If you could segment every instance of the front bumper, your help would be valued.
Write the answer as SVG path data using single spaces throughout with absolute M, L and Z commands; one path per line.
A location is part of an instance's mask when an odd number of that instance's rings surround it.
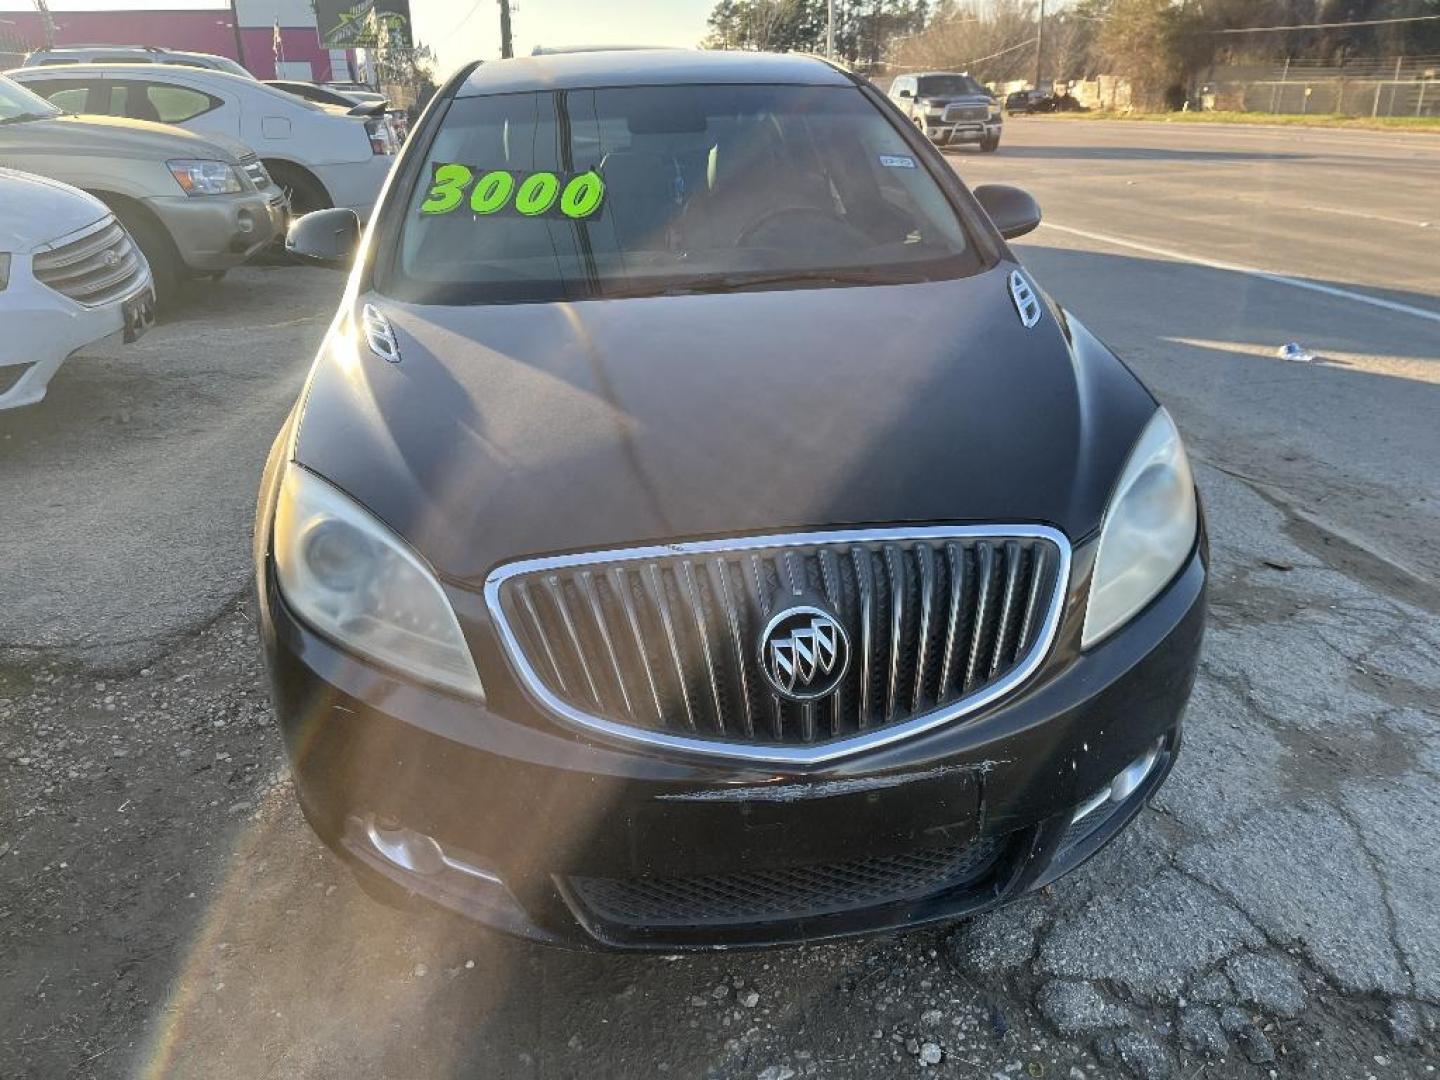
M 252 191 L 235 195 L 157 197 L 145 201 L 167 229 L 183 262 L 189 269 L 199 272 L 220 272 L 240 266 L 276 238 L 284 235 L 287 212 L 282 198 L 277 200 L 268 192 Z
M 35 404 L 44 399 L 50 380 L 67 358 L 82 348 L 126 333 L 125 304 L 151 291 L 153 285 L 148 271 L 125 296 L 94 306 L 83 305 L 37 281 L 30 271 L 30 255 L 19 255 L 12 264 L 10 285 L 0 294 L 0 322 L 7 330 L 0 338 L 0 411 Z
M 934 141 L 945 143 L 976 143 L 1001 137 L 1003 123 L 999 120 L 946 122 L 938 119 L 927 118 L 925 122 L 925 130 L 928 137 Z
M 1194 676 L 1203 629 L 1207 572 L 1203 538 L 1185 569 L 1146 610 L 1098 647 L 1082 655 L 1078 643 L 1094 543 L 1077 548 L 1069 608 L 1048 659 L 1027 687 L 984 713 L 857 757 L 809 768 L 717 763 L 599 741 L 550 721 L 504 680 L 506 672 L 480 626 L 471 640 L 491 695 L 488 707 L 420 687 L 359 662 L 297 622 L 278 593 L 267 553 L 259 552 L 261 629 L 271 688 L 302 808 L 319 836 L 344 857 L 402 887 L 512 934 L 572 946 L 667 950 L 768 945 L 917 926 L 994 907 L 1072 869 L 1117 833 L 1163 780 L 1178 748 L 1180 719 Z M 593 883 L 745 882 L 843 865 L 872 867 L 900 855 L 979 845 L 988 853 L 964 880 L 890 901 L 786 913 L 785 917 L 628 920 L 594 899 Z M 1138 788 L 1081 836 L 1070 826 L 1075 809 L 1158 745 L 1155 763 Z M 478 626 L 466 596 L 451 591 L 464 624 Z M 396 857 L 393 845 L 407 835 L 420 840 Z

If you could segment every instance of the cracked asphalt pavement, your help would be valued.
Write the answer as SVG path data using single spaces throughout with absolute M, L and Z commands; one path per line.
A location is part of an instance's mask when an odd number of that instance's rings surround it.
M 248 599 L 247 533 L 259 467 L 339 296 L 338 276 L 301 268 L 249 268 L 206 290 L 137 346 L 72 360 L 41 408 L 0 416 L 0 498 L 8 570 L 0 576 L 0 1077 L 496 1076 L 953 1077 L 1429 1077 L 1440 1056 L 1440 426 L 1440 298 L 1434 229 L 1421 229 L 1440 169 L 1440 139 L 1367 133 L 1018 120 L 998 156 L 952 155 L 970 183 L 1007 180 L 1035 190 L 1051 223 L 1018 246 L 1038 279 L 1123 355 L 1169 406 L 1189 439 L 1213 534 L 1212 618 L 1178 767 L 1134 827 L 1077 873 L 1017 905 L 953 927 L 843 944 L 669 959 L 563 954 L 500 939 L 437 912 L 398 912 L 372 903 L 306 829 L 293 800 L 264 692 Z M 1204 264 L 1248 265 L 1397 304 L 1411 313 Z M 1314 364 L 1279 361 L 1275 347 L 1296 339 L 1320 355 Z

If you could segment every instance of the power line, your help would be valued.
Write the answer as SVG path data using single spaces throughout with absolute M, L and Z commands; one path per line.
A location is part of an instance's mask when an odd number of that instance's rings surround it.
M 1345 28 L 1440 20 L 1440 14 L 1365 20 L 1258 27 L 1221 29 L 1201 32 L 1213 34 L 1239 34 L 1310 29 Z

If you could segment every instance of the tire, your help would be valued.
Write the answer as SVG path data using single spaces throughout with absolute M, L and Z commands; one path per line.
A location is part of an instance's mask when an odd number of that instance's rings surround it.
M 170 235 L 163 226 L 142 210 L 124 203 L 111 204 L 111 209 L 141 249 L 150 267 L 158 311 L 173 303 L 180 291 L 183 263 Z
M 296 166 L 282 162 L 266 162 L 266 166 L 274 182 L 288 195 L 292 215 L 297 216 L 317 210 L 330 208 L 333 204 L 323 186 L 311 174 Z
M 983 138 L 979 145 L 979 149 L 984 153 L 994 153 L 998 148 L 1000 144 L 1000 137 L 998 136 Z

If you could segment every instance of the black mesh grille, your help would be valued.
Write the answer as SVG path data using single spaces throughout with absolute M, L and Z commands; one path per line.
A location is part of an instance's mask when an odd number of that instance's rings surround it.
M 953 539 L 884 539 L 733 551 L 679 551 L 652 558 L 605 557 L 501 576 L 497 594 L 502 614 L 531 677 L 573 711 L 624 725 L 703 739 L 774 745 L 821 743 L 892 725 L 962 701 L 1004 679 L 1040 649 L 1050 607 L 1060 587 L 1061 549 L 1047 537 L 957 537 Z M 791 701 L 775 693 L 762 671 L 761 635 L 772 614 L 798 604 L 812 604 L 833 614 L 848 638 L 848 669 L 834 690 L 811 702 Z
M 926 898 L 981 880 L 995 864 L 1004 846 L 1000 838 L 988 838 L 958 847 L 934 848 L 851 861 L 705 877 L 636 879 L 574 878 L 569 881 L 578 898 L 595 916 L 607 922 L 629 926 L 709 926 L 732 923 L 753 923 L 819 916 Z

